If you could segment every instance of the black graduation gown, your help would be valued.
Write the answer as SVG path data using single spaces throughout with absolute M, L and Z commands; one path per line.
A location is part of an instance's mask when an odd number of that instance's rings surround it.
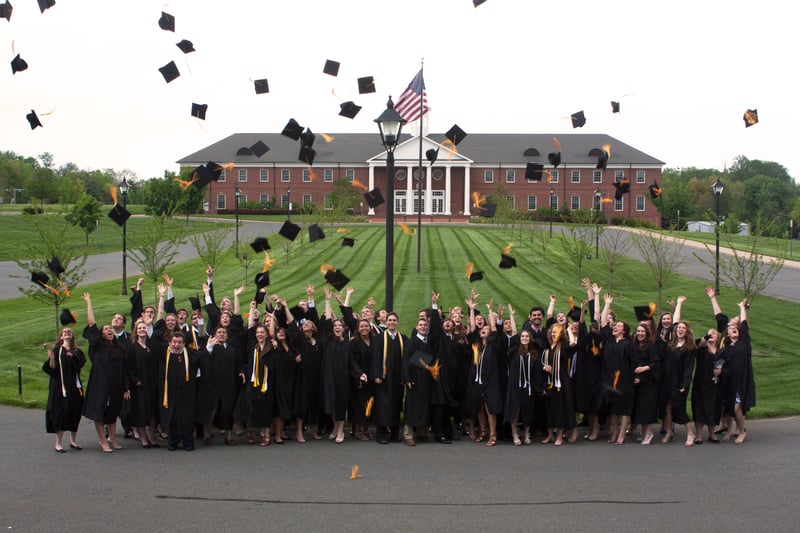
M 272 426 L 274 410 L 274 373 L 270 365 L 272 346 L 268 340 L 264 352 L 259 351 L 257 343 L 251 344 L 245 353 L 245 369 L 246 383 L 244 387 L 247 408 L 247 412 L 240 414 L 244 417 L 248 416 L 250 428 L 267 428 Z
M 608 414 L 616 416 L 631 416 L 633 409 L 633 376 L 631 364 L 632 354 L 632 344 L 630 339 L 622 339 L 618 341 L 611 335 L 611 328 L 607 326 L 600 331 L 604 335 L 603 348 L 602 385 L 605 392 L 608 409 Z
M 748 324 L 746 320 L 739 324 L 739 338 L 736 344 L 729 344 L 723 348 L 723 355 L 726 361 L 722 372 L 726 374 L 727 382 L 725 404 L 726 411 L 733 414 L 735 401 L 738 394 L 741 401 L 741 408 L 743 413 L 747 413 L 748 410 L 756 405 L 756 390 L 753 372 L 751 343 Z
M 233 429 L 234 412 L 239 392 L 241 381 L 239 373 L 244 373 L 244 365 L 239 352 L 236 347 L 227 343 L 223 344 L 217 343 L 210 353 L 206 351 L 207 360 L 202 373 L 202 379 L 199 385 L 196 414 L 197 422 L 204 424 L 212 424 L 219 429 L 228 430 Z M 204 345 L 200 350 L 207 350 Z
M 597 332 L 589 332 L 584 342 L 580 344 L 578 352 L 575 379 L 576 408 L 578 412 L 596 415 L 604 412 L 604 393 L 601 385 L 602 365 L 602 338 Z
M 661 391 L 662 404 L 660 407 L 662 419 L 665 415 L 667 402 L 671 405 L 672 417 L 675 424 L 687 424 L 690 420 L 686 408 L 686 403 L 692 380 L 695 347 L 683 346 L 673 350 L 667 345 L 662 354 L 663 377 Z M 679 389 L 685 389 L 682 394 Z
M 660 361 L 659 350 L 655 343 L 648 343 L 641 349 L 634 340 L 632 347 L 632 369 L 643 366 L 650 366 L 650 371 L 634 375 L 634 407 L 631 424 L 651 424 L 658 421 L 658 401 L 660 381 Z
M 549 364 L 552 368 L 551 373 L 545 373 L 544 393 L 546 397 L 547 414 L 549 427 L 565 429 L 573 429 L 577 424 L 574 397 L 572 388 L 571 371 L 572 359 L 575 349 L 564 343 L 559 346 L 546 348 L 541 355 L 542 365 Z
M 374 382 L 368 378 L 372 374 L 371 368 L 372 358 L 372 340 L 369 346 L 360 337 L 353 339 L 350 343 L 350 353 L 352 373 L 349 418 L 353 424 L 364 425 L 368 423 L 370 417 L 367 416 L 366 411 L 369 399 L 373 397 Z M 363 373 L 368 377 L 367 382 L 361 382 L 360 377 Z
M 534 422 L 535 404 L 542 399 L 543 388 L 540 357 L 537 350 L 531 354 L 512 354 L 509 363 L 509 370 L 506 394 L 506 399 L 503 411 L 504 415 L 509 422 L 513 421 L 515 416 L 519 415 L 519 419 L 526 427 L 530 427 Z
M 84 329 L 83 336 L 89 343 L 89 355 L 92 365 L 83 406 L 83 415 L 93 421 L 108 424 L 114 423 L 119 415 L 122 408 L 124 391 L 127 387 L 124 349 L 117 344 L 115 340 L 109 342 L 103 339 L 100 331 L 95 324 Z
M 428 334 L 425 343 L 416 333 L 409 338 L 410 350 L 410 356 L 404 359 L 402 367 L 404 383 L 412 383 L 411 388 L 407 388 L 405 394 L 404 421 L 406 425 L 422 427 L 427 427 L 430 423 L 430 408 L 431 392 L 433 381 L 430 371 L 410 362 L 416 352 L 430 356 L 430 361 L 434 363 L 436 348 L 435 343 Z
M 445 405 L 451 407 L 457 407 L 462 397 L 459 393 L 460 377 L 462 362 L 466 362 L 463 345 L 459 344 L 457 339 L 443 333 L 439 336 L 436 351 L 436 361 L 439 365 L 439 378 L 432 383 L 431 398 L 431 403 L 435 405 Z
M 696 423 L 713 427 L 720 423 L 723 402 L 722 387 L 724 376 L 714 376 L 715 365 L 724 361 L 721 352 L 711 353 L 707 346 L 698 349 L 695 353 L 696 366 L 692 386 L 692 396 L 691 401 L 693 418 Z
M 74 432 L 78 430 L 83 408 L 83 393 L 80 372 L 86 361 L 84 353 L 77 347 L 68 356 L 63 347 L 59 346 L 54 349 L 54 358 L 55 368 L 50 367 L 49 357 L 43 364 L 43 371 L 50 376 L 48 397 L 46 409 L 46 433 L 56 433 L 60 431 L 70 431 Z
M 374 385 L 374 404 L 372 412 L 373 422 L 379 427 L 393 427 L 399 424 L 402 401 L 403 389 L 401 364 L 403 359 L 410 355 L 410 342 L 402 333 L 397 332 L 394 340 L 387 330 L 373 338 L 372 349 L 371 381 L 379 377 L 383 383 Z
M 159 359 L 159 388 L 160 421 L 161 427 L 169 429 L 171 440 L 193 435 L 196 425 L 197 369 L 204 369 L 207 358 L 207 353 L 204 349 L 199 351 L 186 349 L 185 353 L 167 355 L 169 348 L 165 348 Z M 184 358 L 188 356 L 188 367 Z
M 478 330 L 472 335 L 475 339 L 473 346 L 473 358 L 471 362 L 469 380 L 467 384 L 467 398 L 465 406 L 465 415 L 470 418 L 476 416 L 484 402 L 490 414 L 497 414 L 502 412 L 503 406 L 503 400 L 500 383 L 498 361 L 496 356 L 498 348 L 497 344 L 498 338 L 495 332 L 491 334 L 485 347 L 479 345 L 480 341 Z
M 271 372 L 274 374 L 273 417 L 285 420 L 290 420 L 293 416 L 294 391 L 297 365 L 296 359 L 297 351 L 290 346 L 285 349 L 279 342 L 278 346 L 271 352 L 269 357 Z
M 296 321 L 289 325 L 287 331 L 301 356 L 301 361 L 296 367 L 294 391 L 293 410 L 294 416 L 310 423 L 316 423 L 320 410 L 321 404 L 320 395 L 321 347 L 318 342 L 313 344 L 305 337 Z
M 165 346 L 154 337 L 148 339 L 143 348 L 137 341 L 128 345 L 127 363 L 130 386 L 131 397 L 128 423 L 135 428 L 149 425 L 158 415 L 158 393 L 159 389 L 158 376 L 158 368 L 159 356 L 165 352 Z
M 350 400 L 350 391 L 352 371 L 350 361 L 350 342 L 344 339 L 338 339 L 332 335 L 330 320 L 321 319 L 320 342 L 322 351 L 321 372 L 321 382 L 324 413 L 331 416 L 337 421 L 345 420 L 347 410 Z

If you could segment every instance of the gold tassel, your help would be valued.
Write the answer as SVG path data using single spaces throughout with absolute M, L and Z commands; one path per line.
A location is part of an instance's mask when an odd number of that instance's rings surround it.
M 370 396 L 366 404 L 365 413 L 365 415 L 368 419 L 371 415 L 372 410 L 374 403 L 374 396 Z

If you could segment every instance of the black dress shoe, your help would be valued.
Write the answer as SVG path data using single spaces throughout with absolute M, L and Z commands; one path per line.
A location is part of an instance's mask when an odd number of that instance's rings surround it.
M 436 438 L 436 440 L 437 443 L 446 444 L 451 444 L 452 441 L 446 437 L 444 436 L 443 436 Z
M 388 444 L 389 441 L 388 440 L 385 436 L 379 436 L 376 438 L 376 442 L 380 444 Z
M 190 452 L 194 451 L 195 449 L 196 448 L 192 445 L 188 446 L 185 446 L 184 449 L 185 451 Z
M 177 450 L 177 446 L 175 445 L 169 445 L 167 449 L 169 450 L 167 451 L 175 451 Z

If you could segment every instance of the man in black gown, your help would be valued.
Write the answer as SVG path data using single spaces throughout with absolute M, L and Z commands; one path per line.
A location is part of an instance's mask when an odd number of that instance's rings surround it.
M 398 315 L 391 311 L 387 316 L 386 322 L 387 328 L 381 335 L 376 336 L 373 345 L 372 372 L 372 378 L 375 384 L 374 393 L 374 405 L 372 415 L 377 428 L 377 442 L 384 445 L 390 440 L 399 440 L 399 423 L 403 392 L 402 373 L 402 361 L 410 349 L 408 338 L 398 331 Z

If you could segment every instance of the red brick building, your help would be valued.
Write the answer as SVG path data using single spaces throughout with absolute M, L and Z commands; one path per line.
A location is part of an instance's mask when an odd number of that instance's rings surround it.
M 454 150 L 443 134 L 431 134 L 422 138 L 423 168 L 430 166 L 423 154 L 430 148 L 439 148 L 438 160 L 424 173 L 422 186 L 423 214 L 435 218 L 457 218 L 475 215 L 471 193 L 492 194 L 501 184 L 515 209 L 530 212 L 551 205 L 571 210 L 596 208 L 595 198 L 598 193 L 612 202 L 601 204 L 605 218 L 633 218 L 660 224 L 660 216 L 649 198 L 648 185 L 661 181 L 663 162 L 609 136 L 600 134 L 560 134 L 562 162 L 555 170 L 548 164 L 547 153 L 556 151 L 552 134 L 469 134 Z M 372 189 L 386 190 L 386 155 L 377 132 L 369 134 L 331 134 L 328 141 L 318 135 L 313 147 L 317 154 L 311 168 L 299 161 L 300 143 L 279 134 L 238 133 L 232 135 L 179 160 L 181 166 L 197 166 L 211 161 L 233 165 L 218 182 L 211 183 L 206 193 L 210 213 L 234 208 L 236 186 L 240 192 L 240 202 L 257 201 L 265 205 L 271 200 L 281 207 L 293 203 L 293 209 L 310 202 L 323 207 L 336 179 L 344 178 Z M 418 136 L 403 135 L 395 152 L 394 207 L 396 215 L 416 215 L 417 181 L 420 145 Z M 524 178 L 528 162 L 545 164 L 553 179 L 531 183 Z M 611 157 L 605 170 L 596 169 L 598 149 L 607 144 L 611 146 Z M 370 211 L 365 202 L 353 207 L 355 214 L 383 217 L 387 204 Z M 630 180 L 630 193 L 615 201 L 613 183 L 624 179 Z M 259 159 L 247 148 L 261 139 L 271 149 Z

